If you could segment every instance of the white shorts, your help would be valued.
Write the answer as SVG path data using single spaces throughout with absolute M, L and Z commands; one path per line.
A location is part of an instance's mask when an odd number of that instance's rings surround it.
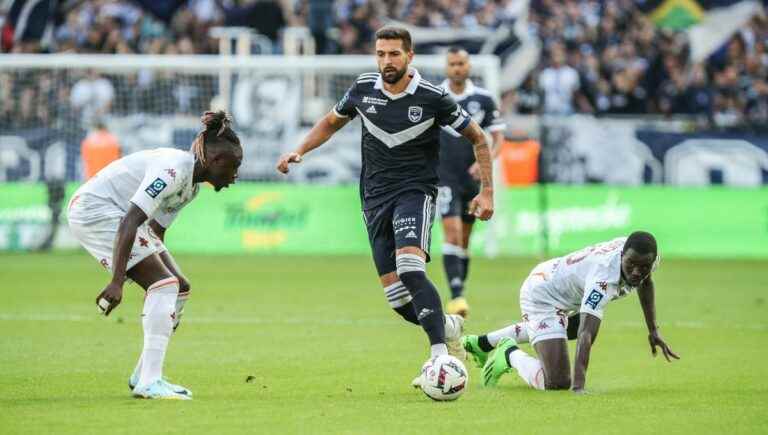
M 538 341 L 553 339 L 563 339 L 567 340 L 567 333 L 568 317 L 566 311 L 545 303 L 539 301 L 534 297 L 537 293 L 537 287 L 545 282 L 544 274 L 544 270 L 550 270 L 548 265 L 539 269 L 538 267 L 533 270 L 529 276 L 523 283 L 520 290 L 520 307 L 522 315 L 522 319 L 526 326 L 529 338 L 530 344 L 535 345 Z
M 68 209 L 68 221 L 72 234 L 80 243 L 102 266 L 111 271 L 113 262 L 112 258 L 114 243 L 120 222 L 124 215 L 123 211 L 110 201 L 87 193 L 76 193 L 70 201 Z M 148 221 L 138 227 L 135 240 L 129 256 L 126 270 L 130 270 L 134 266 L 152 254 L 159 253 L 167 250 L 163 243 L 154 233 L 149 226 Z

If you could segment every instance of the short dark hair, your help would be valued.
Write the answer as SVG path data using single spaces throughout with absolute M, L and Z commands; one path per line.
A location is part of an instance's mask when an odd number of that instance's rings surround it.
M 644 255 L 651 253 L 655 256 L 657 255 L 657 243 L 655 238 L 651 233 L 644 231 L 635 231 L 629 235 L 624 245 L 622 253 L 626 253 L 628 249 L 632 249 L 639 254 Z
M 457 54 L 463 52 L 467 52 L 468 54 L 468 50 L 461 46 L 453 45 L 455 46 L 451 46 L 447 51 L 447 53 L 453 54 Z
M 390 40 L 401 40 L 403 48 L 406 52 L 412 51 L 412 41 L 411 36 L 408 30 L 404 28 L 400 27 L 392 26 L 387 26 L 378 30 L 375 34 L 375 39 L 377 40 L 381 39 Z

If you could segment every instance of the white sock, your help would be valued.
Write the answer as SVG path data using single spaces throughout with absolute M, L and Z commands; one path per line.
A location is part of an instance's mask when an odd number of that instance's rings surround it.
M 140 377 L 138 385 L 145 386 L 161 379 L 163 364 L 167 347 L 173 327 L 173 316 L 175 312 L 175 305 L 178 294 L 179 284 L 175 277 L 159 281 L 148 288 L 144 304 L 142 324 L 144 332 L 144 348 L 142 353 Z
M 431 345 L 431 357 L 434 357 L 442 355 L 446 355 L 448 354 L 448 350 L 446 344 L 442 343 L 437 344 Z
M 526 326 L 524 322 L 519 322 L 489 333 L 487 335 L 488 341 L 494 348 L 502 338 L 507 337 L 514 339 L 518 344 L 523 343 L 528 343 L 529 339 Z
M 520 377 L 530 386 L 538 390 L 544 390 L 545 386 L 543 368 L 539 360 L 529 355 L 520 349 L 516 349 L 509 354 L 509 363 L 517 372 Z
M 175 307 L 175 316 L 173 322 L 173 331 L 177 328 L 181 318 L 184 312 L 184 307 L 186 302 L 189 297 L 189 292 L 179 292 L 176 302 Z M 135 376 L 139 376 L 141 371 L 142 365 L 142 356 L 141 354 L 131 376 L 132 378 Z
M 175 315 L 173 321 L 173 330 L 175 331 L 179 324 L 182 316 L 184 312 L 184 307 L 189 297 L 190 292 L 188 291 L 186 292 L 179 292 L 175 305 Z

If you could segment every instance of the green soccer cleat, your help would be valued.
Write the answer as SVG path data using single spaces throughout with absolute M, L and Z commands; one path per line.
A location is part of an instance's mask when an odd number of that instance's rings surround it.
M 461 340 L 462 347 L 463 347 L 474 362 L 477 367 L 483 367 L 487 359 L 490 352 L 487 352 L 481 349 L 478 343 L 478 335 L 468 335 L 462 337 Z
M 506 351 L 511 347 L 516 346 L 515 340 L 505 337 L 500 340 L 492 357 L 487 360 L 483 367 L 483 377 L 482 382 L 484 387 L 495 386 L 502 375 L 512 370 L 506 358 Z

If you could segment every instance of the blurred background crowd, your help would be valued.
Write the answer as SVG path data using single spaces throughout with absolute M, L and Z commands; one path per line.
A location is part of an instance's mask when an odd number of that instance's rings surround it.
M 684 31 L 654 24 L 644 1 L 618 0 L 471 0 L 206 0 L 164 1 L 93 0 L 89 1 L 67 1 L 53 13 L 51 30 L 41 39 L 14 38 L 7 25 L 13 13 L 10 0 L 0 7 L 0 20 L 7 23 L 2 35 L 3 51 L 14 52 L 185 54 L 215 54 L 220 47 L 208 30 L 218 26 L 248 27 L 264 37 L 269 53 L 281 53 L 285 29 L 306 28 L 314 37 L 318 54 L 370 54 L 373 34 L 378 27 L 394 21 L 420 29 L 490 32 L 526 19 L 528 32 L 542 45 L 540 61 L 520 85 L 503 93 L 501 108 L 505 113 L 538 114 L 586 113 L 600 115 L 647 114 L 694 114 L 715 125 L 759 125 L 768 121 L 768 22 L 762 14 L 756 15 L 704 62 L 689 62 L 689 45 Z M 69 95 L 52 95 L 65 90 L 52 88 L 50 78 L 42 77 L 15 80 L 0 74 L 0 123 L 28 124 L 50 117 L 55 106 L 34 104 L 52 98 L 67 98 L 75 108 L 87 99 L 96 101 L 94 112 L 108 111 L 118 89 L 126 89 L 94 73 L 74 84 Z M 142 93 L 168 93 L 184 111 L 194 112 L 208 95 L 193 86 L 170 86 L 159 77 L 137 77 L 140 91 L 127 96 L 135 104 L 148 104 L 148 111 L 163 111 L 165 107 L 151 107 L 151 101 L 142 103 Z M 431 52 L 439 52 L 446 47 L 430 45 Z

